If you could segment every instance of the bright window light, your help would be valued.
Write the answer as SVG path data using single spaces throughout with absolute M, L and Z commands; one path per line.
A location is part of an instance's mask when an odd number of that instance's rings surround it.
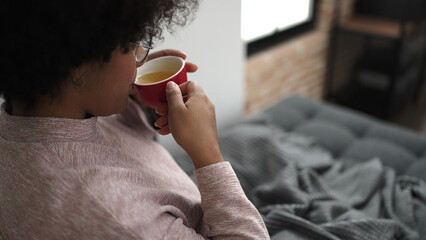
M 313 0 L 242 0 L 242 26 L 241 31 L 242 39 L 246 42 L 252 41 L 272 34 L 278 31 L 282 31 L 309 20 L 312 16 Z

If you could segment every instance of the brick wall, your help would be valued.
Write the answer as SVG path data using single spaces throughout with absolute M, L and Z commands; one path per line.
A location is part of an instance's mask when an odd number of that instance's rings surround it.
M 335 0 L 320 0 L 320 4 L 317 9 L 318 13 L 316 28 L 311 31 L 266 50 L 249 57 L 246 62 L 245 97 L 245 114 L 250 115 L 262 109 L 287 96 L 295 94 L 305 96 L 314 99 L 322 99 L 327 65 L 327 55 L 331 25 L 333 17 Z M 350 16 L 353 0 L 343 0 L 341 8 L 341 19 L 343 20 Z

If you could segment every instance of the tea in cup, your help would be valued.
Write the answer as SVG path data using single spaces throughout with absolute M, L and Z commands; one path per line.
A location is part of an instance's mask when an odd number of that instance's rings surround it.
M 150 107 L 155 108 L 161 103 L 167 101 L 166 92 L 166 88 L 167 82 L 172 81 L 178 84 L 178 85 L 187 81 L 187 77 L 185 65 L 185 62 L 182 58 L 174 56 L 163 56 L 149 61 L 140 67 L 140 74 L 138 74 L 134 83 L 135 88 L 137 89 L 141 99 Z

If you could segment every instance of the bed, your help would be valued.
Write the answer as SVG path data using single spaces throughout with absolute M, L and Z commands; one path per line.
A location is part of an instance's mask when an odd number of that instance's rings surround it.
M 261 112 L 227 128 L 218 138 L 224 158 L 231 163 L 247 196 L 258 209 L 264 220 L 272 239 L 317 240 L 367 240 L 426 239 L 426 137 L 404 128 L 381 121 L 360 113 L 325 102 L 321 102 L 296 96 L 286 98 Z M 193 168 L 190 159 L 184 154 L 175 154 L 175 158 L 179 165 L 192 177 Z

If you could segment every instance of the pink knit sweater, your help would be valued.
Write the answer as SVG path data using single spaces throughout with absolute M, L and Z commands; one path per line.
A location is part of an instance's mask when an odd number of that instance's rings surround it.
M 258 212 L 245 196 L 237 179 L 229 163 L 220 163 L 201 168 L 194 171 L 198 188 L 180 168 L 164 148 L 152 140 L 155 132 L 148 124 L 144 114 L 134 102 L 130 102 L 128 107 L 123 113 L 107 117 L 95 117 L 83 120 L 11 116 L 2 108 L 0 118 L 0 228 L 6 240 L 53 239 L 88 239 L 92 240 L 143 239 L 269 239 L 265 226 Z

